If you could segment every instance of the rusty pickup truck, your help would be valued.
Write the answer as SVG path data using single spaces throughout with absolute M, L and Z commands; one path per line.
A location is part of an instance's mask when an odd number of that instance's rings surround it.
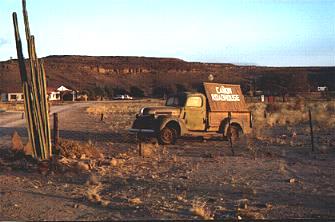
M 228 135 L 234 140 L 239 138 L 242 133 L 249 134 L 252 129 L 252 114 L 247 108 L 240 86 L 236 85 L 215 83 L 204 83 L 205 93 L 191 92 L 185 92 L 169 97 L 166 101 L 165 106 L 159 107 L 145 107 L 141 109 L 134 122 L 129 132 L 134 133 L 141 137 L 155 136 L 161 144 L 174 144 L 179 137 L 186 136 L 200 136 L 204 137 L 221 136 L 226 139 Z

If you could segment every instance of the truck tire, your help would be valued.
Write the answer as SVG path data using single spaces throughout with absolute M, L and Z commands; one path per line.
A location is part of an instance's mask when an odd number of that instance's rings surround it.
M 158 140 L 160 144 L 165 145 L 175 144 L 177 139 L 177 131 L 174 129 L 170 127 L 164 127 L 160 132 L 159 131 Z
M 234 125 L 230 125 L 230 127 L 228 127 L 227 134 L 227 138 L 228 140 L 230 136 L 233 143 L 234 142 L 235 142 L 239 140 L 240 136 L 240 135 L 242 132 L 239 126 Z

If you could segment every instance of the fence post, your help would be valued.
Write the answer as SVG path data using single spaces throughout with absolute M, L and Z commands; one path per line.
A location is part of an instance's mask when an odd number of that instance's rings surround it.
M 143 156 L 142 145 L 142 138 L 139 133 L 136 133 L 136 141 L 139 154 L 139 156 Z
M 314 153 L 314 138 L 313 129 L 312 116 L 310 108 L 309 110 L 309 118 L 310 132 L 311 140 L 312 150 Z
M 231 127 L 231 112 L 228 112 L 228 130 L 227 135 L 228 133 L 228 139 L 229 141 L 232 154 L 234 156 L 235 154 L 233 146 L 232 138 Z
M 59 142 L 59 129 L 58 125 L 59 127 L 58 122 L 58 113 L 54 113 L 53 115 L 54 123 L 54 147 L 56 148 Z

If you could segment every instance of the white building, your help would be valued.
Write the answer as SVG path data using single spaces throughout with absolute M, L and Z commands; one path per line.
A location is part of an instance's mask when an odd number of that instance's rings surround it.
M 52 91 L 48 92 L 48 97 L 49 101 L 59 101 L 61 97 L 60 92 L 55 91 Z
M 1 93 L 1 101 L 4 102 L 23 102 L 24 100 L 24 94 L 19 92 L 12 92 L 8 93 Z
M 317 91 L 321 92 L 328 91 L 328 87 L 326 86 L 318 86 L 317 89 Z
M 76 97 L 76 92 L 63 86 L 61 86 L 56 89 L 52 88 L 48 88 L 47 90 L 48 96 L 49 101 L 58 101 L 63 100 L 65 96 L 69 97 L 68 101 L 69 100 L 75 101 Z M 9 92 L 5 92 L 0 94 L 0 102 L 24 102 L 24 95 L 19 88 L 18 90 L 13 90 Z
M 64 86 L 59 86 L 61 87 L 57 88 L 57 91 L 61 93 L 60 94 L 62 101 L 65 100 L 70 101 L 72 101 L 70 100 L 75 101 L 76 97 L 76 92 L 73 90 L 69 89 Z

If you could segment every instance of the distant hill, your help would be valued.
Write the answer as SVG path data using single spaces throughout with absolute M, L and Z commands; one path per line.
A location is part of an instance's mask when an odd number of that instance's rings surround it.
M 275 67 L 243 66 L 221 63 L 210 63 L 188 62 L 174 58 L 127 57 L 121 57 L 117 56 L 109 57 L 77 56 L 50 56 L 43 59 L 46 68 L 48 87 L 54 88 L 63 85 L 81 91 L 85 91 L 92 95 L 110 95 L 127 92 L 136 96 L 142 95 L 147 96 L 161 96 L 167 93 L 172 93 L 181 90 L 197 90 L 203 81 L 208 81 L 208 75 L 212 73 L 215 82 L 232 83 L 241 84 L 244 92 L 246 93 L 255 89 L 264 91 L 268 94 L 280 94 L 302 92 L 313 90 L 318 86 L 326 86 L 331 90 L 335 91 L 335 67 Z M 8 60 L 10 61 L 0 62 L 0 92 L 6 92 L 16 90 L 20 90 L 20 81 L 18 65 L 16 60 Z

